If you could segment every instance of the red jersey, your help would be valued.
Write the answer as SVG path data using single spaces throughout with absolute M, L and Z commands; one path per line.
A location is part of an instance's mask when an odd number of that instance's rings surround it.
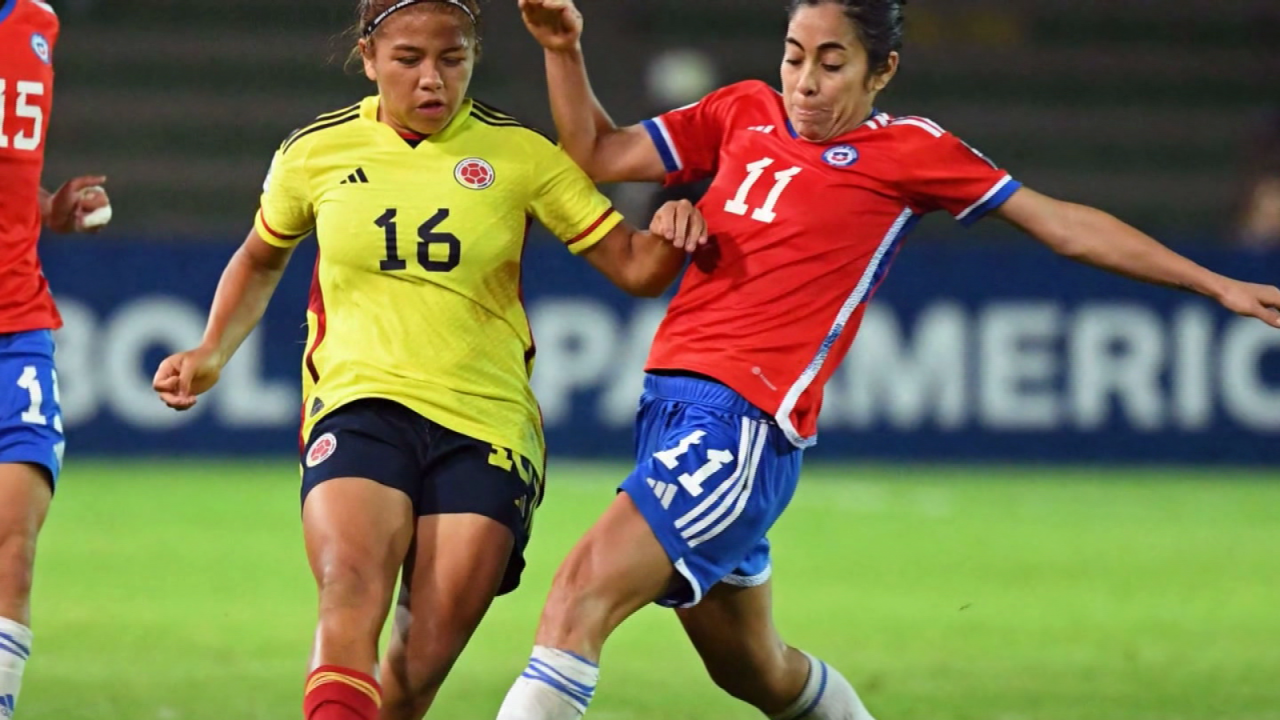
M 45 140 L 52 103 L 53 81 L 52 55 L 59 31 L 59 20 L 50 6 L 38 0 L 0 0 L 0 333 L 59 328 L 62 324 L 37 257 L 37 244 L 42 226 L 39 191 L 44 161 Z
M 825 383 L 846 355 L 871 297 L 908 232 L 923 215 L 942 208 L 967 226 L 1007 200 L 1021 185 L 966 144 L 928 119 L 876 113 L 849 133 L 825 143 L 812 143 L 796 136 L 788 120 L 781 95 L 764 83 L 752 80 L 717 90 L 700 102 L 644 122 L 666 166 L 668 185 L 715 178 L 700 204 L 716 246 L 698 251 L 654 339 L 648 370 L 685 370 L 716 378 L 771 415 L 793 443 L 804 448 L 814 443 Z

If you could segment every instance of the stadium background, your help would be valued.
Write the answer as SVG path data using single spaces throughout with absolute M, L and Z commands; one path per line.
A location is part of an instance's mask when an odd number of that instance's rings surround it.
M 779 623 L 791 640 L 841 665 L 881 718 L 1076 718 L 1273 720 L 1280 717 L 1280 483 L 1280 332 L 1228 316 L 1196 297 L 1134 285 L 1065 263 L 993 221 L 968 231 L 937 217 L 920 225 L 870 309 L 864 334 L 829 389 L 820 443 L 794 507 L 776 530 Z M 364 79 L 342 69 L 353 2 L 325 0 L 54 0 L 64 22 L 46 180 L 106 172 L 117 216 L 107 237 L 46 239 L 41 252 L 68 323 L 57 338 L 69 464 L 42 545 L 36 592 L 37 645 L 20 718 L 259 718 L 295 716 L 313 611 L 296 510 L 297 377 L 310 249 L 297 256 L 264 323 L 197 412 L 177 416 L 149 393 L 150 375 L 162 354 L 196 342 L 221 268 L 248 227 L 271 152 L 289 131 L 368 92 Z M 1270 0 L 1111 2 L 949 0 L 911 3 L 904 67 L 880 107 L 934 118 L 1039 190 L 1106 208 L 1227 273 L 1255 281 L 1280 281 L 1280 251 L 1238 240 L 1239 210 L 1268 148 L 1262 136 L 1280 102 L 1280 7 Z M 641 363 L 663 303 L 626 301 L 543 236 L 531 247 L 526 292 L 540 351 L 536 379 L 554 458 L 524 590 L 499 602 L 440 699 L 439 718 L 489 718 L 522 663 L 554 564 L 605 503 L 624 469 Z M 774 78 L 784 19 L 777 0 L 584 0 L 595 88 L 616 119 L 629 122 L 689 101 L 711 86 L 748 77 Z M 644 611 L 608 651 L 597 718 L 752 718 L 706 681 L 668 613 Z M 473 94 L 549 129 L 539 51 L 522 30 L 512 0 L 489 0 L 486 46 Z M 608 190 L 633 219 L 647 215 L 654 188 L 622 185 Z

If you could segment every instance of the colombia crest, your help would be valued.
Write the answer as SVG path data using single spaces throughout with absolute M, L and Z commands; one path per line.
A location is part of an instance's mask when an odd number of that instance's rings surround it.
M 464 187 L 474 190 L 482 190 L 492 186 L 496 178 L 494 168 L 486 161 L 479 158 L 468 158 L 459 162 L 454 171 L 456 181 Z

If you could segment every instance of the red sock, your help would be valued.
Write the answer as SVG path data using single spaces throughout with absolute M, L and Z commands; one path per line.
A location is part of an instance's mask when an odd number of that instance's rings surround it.
M 368 675 L 337 666 L 323 666 L 318 668 L 308 677 L 304 700 L 304 717 L 308 720 L 378 720 L 381 701 L 380 688 L 376 680 Z

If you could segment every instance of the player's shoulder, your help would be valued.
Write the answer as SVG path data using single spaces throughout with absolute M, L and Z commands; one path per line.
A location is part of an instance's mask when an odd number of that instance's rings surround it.
M 339 139 L 342 128 L 349 128 L 352 123 L 361 117 L 362 107 L 365 101 L 344 108 L 323 113 L 317 116 L 310 122 L 296 129 L 287 136 L 280 147 L 280 154 L 287 157 L 291 154 L 303 154 L 296 149 L 311 147 Z
M 513 144 L 533 150 L 546 150 L 558 148 L 558 144 L 551 136 L 541 130 L 490 104 L 473 98 L 471 102 L 470 119 L 475 121 L 477 125 L 485 130 L 485 134 L 501 142 Z
M 60 22 L 56 12 L 52 6 L 41 0 L 0 0 L 0 28 L 13 28 L 19 31 L 24 30 L 43 36 L 46 44 L 55 41 L 60 26 Z
M 896 141 L 907 143 L 923 143 L 928 144 L 954 136 L 938 123 L 928 118 L 921 116 L 893 116 L 886 113 L 878 113 L 867 121 L 867 125 L 883 133 Z

